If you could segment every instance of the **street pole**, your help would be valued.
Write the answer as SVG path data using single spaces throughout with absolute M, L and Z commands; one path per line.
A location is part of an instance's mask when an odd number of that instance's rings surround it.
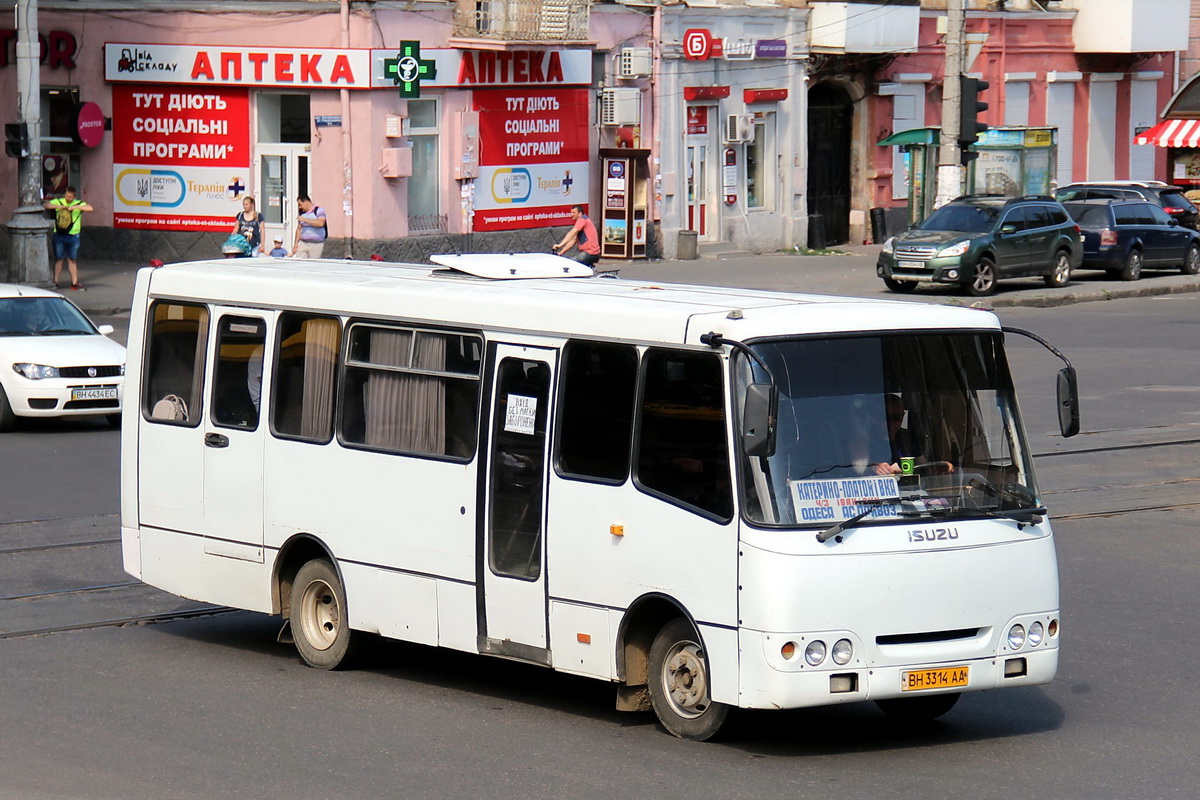
M 10 250 L 7 277 L 8 282 L 47 287 L 51 285 L 48 238 L 51 225 L 42 207 L 40 87 L 40 49 L 37 24 L 37 0 L 16 0 L 17 32 L 16 51 L 17 73 L 17 124 L 26 126 L 29 144 L 28 151 L 19 159 L 18 176 L 17 207 L 7 225 L 10 242 Z
M 961 195 L 964 170 L 960 160 L 961 153 L 959 144 L 960 112 L 962 101 L 960 83 L 964 60 L 963 48 L 965 15 L 963 5 L 966 0 L 950 0 L 947 4 L 947 29 L 945 41 L 945 64 L 942 90 L 943 94 L 942 115 L 935 207 L 939 207 Z

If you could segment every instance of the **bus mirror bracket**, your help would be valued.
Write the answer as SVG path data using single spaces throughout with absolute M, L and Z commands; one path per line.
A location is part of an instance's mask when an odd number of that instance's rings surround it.
M 778 392 L 773 383 L 755 382 L 747 387 L 743 409 L 742 422 L 742 446 L 746 455 L 754 457 L 768 457 L 774 455 L 776 443 L 775 427 L 778 403 Z
M 1067 358 L 1056 348 L 1043 338 L 1029 331 L 1005 326 L 1001 329 L 1006 334 L 1010 333 L 1024 336 L 1039 343 L 1066 364 L 1057 374 L 1056 401 L 1061 435 L 1066 439 L 1080 433 L 1080 406 L 1076 371 Z
M 741 422 L 741 438 L 743 450 L 749 457 L 768 457 L 774 455 L 776 446 L 776 427 L 778 407 L 778 390 L 772 374 L 763 359 L 745 343 L 727 338 L 715 331 L 700 336 L 700 342 L 716 349 L 727 345 L 746 354 L 766 376 L 767 380 L 753 382 L 747 386 Z

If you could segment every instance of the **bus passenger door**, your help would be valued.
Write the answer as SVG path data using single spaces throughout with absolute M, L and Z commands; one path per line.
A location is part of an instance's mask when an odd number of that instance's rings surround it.
M 263 463 L 266 416 L 261 414 L 263 374 L 269 375 L 269 355 L 267 347 L 269 320 L 262 314 L 241 309 L 217 309 L 213 311 L 217 319 L 208 409 L 204 424 L 204 517 L 205 553 L 263 563 Z
M 549 415 L 555 351 L 549 349 L 497 344 L 493 362 L 493 396 L 485 475 L 486 499 L 482 510 L 483 552 L 480 562 L 483 617 L 480 621 L 480 651 L 549 663 L 544 524 Z

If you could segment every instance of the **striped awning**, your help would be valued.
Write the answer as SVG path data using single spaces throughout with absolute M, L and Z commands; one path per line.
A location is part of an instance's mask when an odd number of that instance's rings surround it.
M 1187 148 L 1195 148 L 1200 147 L 1200 119 L 1170 119 L 1159 123 L 1146 131 L 1135 136 L 1134 143 L 1139 145 L 1150 144 L 1162 147 Z

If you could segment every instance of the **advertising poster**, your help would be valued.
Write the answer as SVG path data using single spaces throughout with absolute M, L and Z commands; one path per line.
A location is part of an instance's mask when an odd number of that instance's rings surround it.
M 474 231 L 510 230 L 570 225 L 569 208 L 576 203 L 586 206 L 588 198 L 589 135 L 588 88 L 524 89 L 516 90 L 492 89 L 474 91 L 474 109 L 480 112 L 480 162 L 475 199 Z
M 112 85 L 114 226 L 120 228 L 183 231 L 231 231 L 233 218 L 241 209 L 241 200 L 249 185 L 251 157 L 248 90 L 241 88 L 197 88 L 128 84 Z

